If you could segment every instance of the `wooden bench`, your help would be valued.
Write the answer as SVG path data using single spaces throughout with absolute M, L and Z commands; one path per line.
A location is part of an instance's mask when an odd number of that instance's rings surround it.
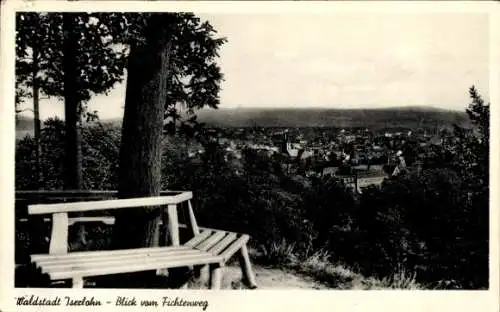
M 39 254 L 31 255 L 31 262 L 42 274 L 47 274 L 52 281 L 63 280 L 72 280 L 72 288 L 83 288 L 85 279 L 98 276 L 154 270 L 158 271 L 171 268 L 190 267 L 196 267 L 201 272 L 209 268 L 211 289 L 219 289 L 221 285 L 222 271 L 226 263 L 239 250 L 240 263 L 244 280 L 250 288 L 256 288 L 255 279 L 247 249 L 249 235 L 225 231 L 198 227 L 196 219 L 191 205 L 192 192 L 181 192 L 167 196 L 66 203 L 28 205 L 28 215 L 52 215 L 52 228 L 48 254 Z M 68 252 L 68 228 L 71 223 L 95 220 L 91 218 L 70 219 L 67 213 L 143 207 L 160 207 L 163 224 L 168 224 L 168 233 L 161 233 L 169 236 L 171 246 L 162 246 L 136 249 L 101 251 L 90 251 Z M 181 245 L 179 231 L 181 227 L 190 229 L 191 239 Z M 179 224 L 178 215 L 178 207 L 187 207 L 186 225 Z

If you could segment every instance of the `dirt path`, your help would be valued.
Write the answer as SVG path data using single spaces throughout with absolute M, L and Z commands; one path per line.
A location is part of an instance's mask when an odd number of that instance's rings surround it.
M 253 267 L 256 277 L 256 281 L 259 289 L 330 289 L 325 285 L 316 281 L 313 278 L 296 273 L 291 271 L 272 268 L 268 268 L 256 265 Z M 225 268 L 222 286 L 225 289 L 237 289 L 244 288 L 241 284 L 241 269 L 237 266 L 229 266 Z

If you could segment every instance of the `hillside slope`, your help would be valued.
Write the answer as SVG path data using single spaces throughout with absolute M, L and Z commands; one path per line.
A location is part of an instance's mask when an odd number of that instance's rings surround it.
M 373 129 L 404 128 L 450 126 L 455 123 L 462 124 L 467 123 L 467 117 L 465 113 L 461 112 L 439 109 L 414 107 L 412 108 L 357 109 L 322 109 L 318 108 L 298 109 L 291 108 L 283 109 L 233 109 L 203 110 L 198 113 L 199 120 L 208 124 L 223 127 L 250 127 L 254 126 L 267 127 L 337 127 L 341 128 L 358 127 Z
M 396 129 L 408 129 L 423 128 L 432 129 L 445 127 L 449 128 L 454 124 L 468 126 L 468 116 L 463 112 L 432 108 L 414 107 L 402 108 L 362 109 L 292 108 L 283 109 L 258 108 L 204 109 L 197 112 L 199 121 L 203 122 L 210 126 L 225 127 L 251 127 L 255 126 L 264 127 L 334 127 L 342 128 L 361 127 L 373 130 Z M 16 125 L 16 138 L 20 138 L 33 133 L 33 119 L 19 115 Z M 102 122 L 120 125 L 122 120 L 120 118 L 102 120 Z

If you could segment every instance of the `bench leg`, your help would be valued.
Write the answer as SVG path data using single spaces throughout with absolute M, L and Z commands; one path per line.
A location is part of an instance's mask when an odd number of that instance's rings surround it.
M 240 266 L 242 270 L 243 279 L 249 288 L 253 289 L 257 288 L 255 277 L 250 260 L 247 247 L 245 243 L 241 248 L 240 250 L 240 254 L 239 258 Z
M 84 286 L 84 279 L 82 278 L 73 278 L 72 281 L 72 288 L 83 288 Z
M 210 289 L 217 290 L 221 288 L 222 276 L 222 268 L 219 264 L 215 264 L 210 266 Z
M 169 276 L 169 272 L 168 269 L 157 269 L 156 271 L 156 275 L 159 276 L 167 277 Z
M 209 265 L 204 265 L 206 266 L 201 267 L 200 272 L 200 279 L 205 283 L 207 283 L 209 281 L 210 275 L 210 269 Z
M 209 283 L 210 273 L 209 265 L 197 265 L 195 266 L 194 267 L 194 276 L 200 281 L 201 285 L 205 285 Z

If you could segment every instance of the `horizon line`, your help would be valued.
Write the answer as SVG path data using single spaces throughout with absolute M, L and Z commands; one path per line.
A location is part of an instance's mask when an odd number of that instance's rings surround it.
M 275 110 L 273 111 L 296 110 L 312 110 L 335 111 L 360 111 L 389 110 L 393 109 L 398 110 L 410 110 L 414 109 L 452 112 L 459 113 L 465 113 L 467 106 L 465 106 L 461 109 L 454 107 L 449 107 L 422 105 L 399 106 L 367 107 L 347 107 L 343 106 L 339 107 L 317 106 L 289 106 L 287 107 L 279 106 L 227 106 L 220 105 L 218 108 L 204 107 L 196 111 L 194 113 L 213 111 L 211 112 L 222 111 L 236 111 L 241 110 L 264 111 Z M 16 118 L 35 119 L 30 113 L 24 114 L 25 112 L 16 114 Z M 101 120 L 110 120 L 123 119 L 122 113 L 118 116 L 112 117 L 98 118 Z M 41 120 L 57 117 L 64 120 L 64 116 L 60 116 L 54 115 Z M 124 108 L 121 107 L 120 111 L 123 112 Z M 97 114 L 99 115 L 99 110 L 97 110 Z
M 221 105 L 216 109 L 209 107 L 205 107 L 199 110 L 220 110 L 227 109 L 232 110 L 241 109 L 264 110 L 272 109 L 275 110 L 280 110 L 295 109 L 299 110 L 308 109 L 338 110 L 373 110 L 396 109 L 413 109 L 417 108 L 420 109 L 441 110 L 461 112 L 462 110 L 458 108 L 454 107 L 433 106 L 427 105 L 392 106 L 390 105 L 386 106 L 368 107 L 358 107 L 360 106 L 351 107 L 339 106 L 341 107 L 318 106 L 286 106 L 288 107 L 280 106 L 271 106 L 273 105 L 265 106 L 227 106 Z M 463 108 L 464 113 L 465 112 L 466 104 Z

